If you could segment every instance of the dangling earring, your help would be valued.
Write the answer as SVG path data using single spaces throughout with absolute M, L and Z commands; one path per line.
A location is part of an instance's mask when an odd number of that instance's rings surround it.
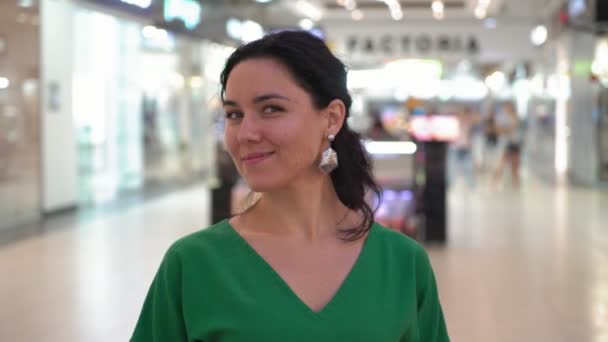
M 335 138 L 334 134 L 329 134 L 328 138 L 330 142 L 330 146 L 325 150 L 323 151 L 319 165 L 320 170 L 326 174 L 330 174 L 333 170 L 337 168 L 338 164 L 338 157 L 336 152 L 331 147 L 331 142 L 333 142 Z

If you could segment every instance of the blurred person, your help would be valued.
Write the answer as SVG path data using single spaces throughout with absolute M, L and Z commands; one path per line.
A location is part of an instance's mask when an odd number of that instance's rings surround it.
M 496 146 L 498 142 L 498 137 L 496 123 L 496 113 L 493 109 L 489 114 L 487 119 L 485 121 L 485 125 L 484 129 L 486 138 L 486 143 L 491 146 Z
M 471 130 L 472 150 L 472 157 L 475 169 L 476 176 L 483 171 L 483 157 L 485 145 L 485 125 L 483 117 L 479 111 L 475 111 L 475 119 L 472 126 Z
M 519 117 L 516 111 L 515 106 L 511 101 L 503 105 L 502 110 L 496 118 L 496 131 L 499 141 L 501 156 L 495 171 L 494 178 L 495 185 L 501 180 L 505 167 L 509 164 L 511 171 L 512 183 L 515 188 L 520 187 L 520 176 L 519 171 L 522 142 L 521 125 Z
M 499 150 L 498 135 L 497 131 L 496 118 L 497 115 L 495 110 L 491 110 L 486 116 L 480 119 L 480 135 L 479 150 L 477 162 L 479 174 L 484 174 L 489 171 L 492 177 L 497 167 Z
M 468 106 L 456 114 L 459 125 L 458 137 L 452 143 L 450 156 L 451 160 L 449 173 L 450 177 L 450 183 L 455 182 L 458 176 L 462 175 L 470 188 L 474 188 L 476 181 L 476 165 L 473 154 L 473 141 L 474 127 L 479 121 L 479 116 Z
M 226 114 L 225 141 L 237 169 L 252 190 L 260 194 L 258 201 L 242 213 L 179 240 L 168 249 L 148 293 L 131 341 L 318 341 L 411 341 L 438 342 L 449 341 L 432 269 L 426 251 L 412 239 L 374 223 L 374 212 L 365 200 L 366 191 L 379 192 L 373 179 L 368 158 L 358 135 L 346 123 L 352 101 L 346 86 L 346 69 L 321 40 L 303 31 L 284 31 L 241 46 L 229 58 L 221 75 L 222 97 Z
M 495 110 L 491 110 L 489 114 L 484 123 L 485 140 L 484 157 L 483 168 L 486 169 L 491 164 L 491 169 L 495 169 L 495 151 L 498 145 L 498 136 L 496 122 L 496 114 Z
M 213 188 L 211 193 L 212 197 L 212 222 L 217 222 L 223 219 L 230 217 L 232 213 L 232 191 L 239 178 L 239 174 L 235 167 L 230 155 L 226 149 L 222 141 L 218 141 L 216 145 L 216 161 L 219 184 Z
M 373 122 L 367 134 L 370 139 L 377 141 L 391 141 L 397 139 L 389 133 L 386 129 L 379 114 L 375 114 L 377 115 L 373 115 Z

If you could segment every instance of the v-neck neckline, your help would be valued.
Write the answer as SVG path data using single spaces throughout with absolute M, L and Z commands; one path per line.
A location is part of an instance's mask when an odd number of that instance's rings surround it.
M 271 265 L 265 258 L 261 256 L 258 252 L 232 225 L 227 218 L 224 222 L 237 240 L 241 243 L 248 254 L 253 257 L 260 266 L 268 271 L 269 276 L 273 278 L 277 285 L 287 292 L 288 297 L 291 297 L 295 304 L 309 314 L 318 319 L 326 315 L 337 303 L 347 290 L 354 277 L 359 273 L 358 269 L 362 267 L 363 261 L 371 244 L 375 229 L 375 223 L 373 223 L 365 238 L 365 240 L 354 263 L 344 279 L 328 302 L 318 311 L 313 310 L 309 305 L 305 303 L 302 299 L 292 288 L 287 282 Z

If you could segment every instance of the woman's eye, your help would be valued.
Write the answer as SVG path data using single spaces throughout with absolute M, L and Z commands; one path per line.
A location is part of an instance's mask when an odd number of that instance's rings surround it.
M 265 108 L 264 106 L 263 112 L 267 114 L 271 114 L 283 111 L 283 108 L 276 106 L 266 106 Z
M 242 114 L 238 112 L 226 112 L 226 119 L 231 120 L 236 120 L 241 118 L 242 116 Z

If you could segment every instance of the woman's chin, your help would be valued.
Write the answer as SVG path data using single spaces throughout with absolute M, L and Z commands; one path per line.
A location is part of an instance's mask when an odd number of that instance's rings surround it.
M 245 179 L 247 184 L 251 191 L 259 193 L 270 192 L 280 188 L 281 184 L 274 179 Z

